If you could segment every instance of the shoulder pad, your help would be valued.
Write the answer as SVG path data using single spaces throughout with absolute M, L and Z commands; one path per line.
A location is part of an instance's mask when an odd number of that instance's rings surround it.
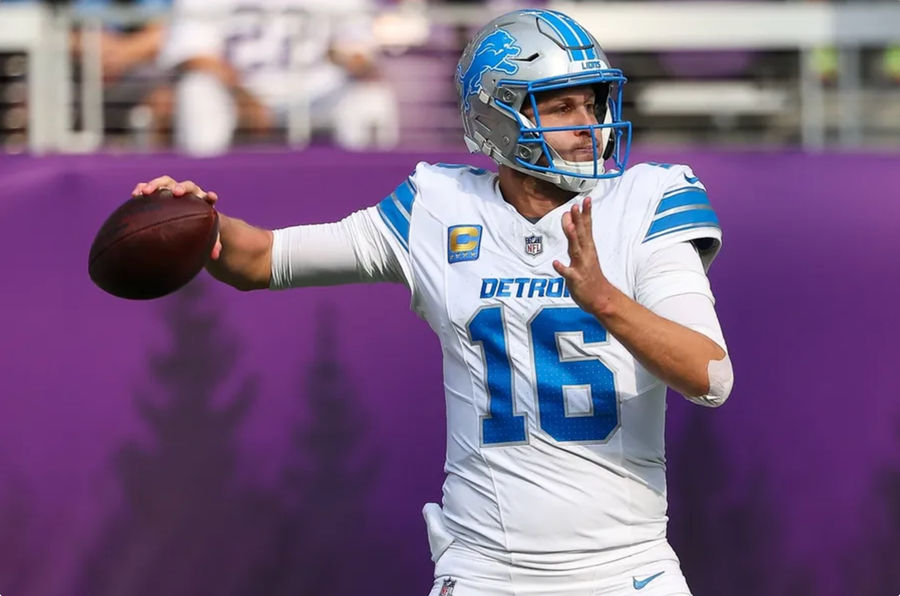
M 409 251 L 409 233 L 412 210 L 418 191 L 414 178 L 415 171 L 392 192 L 376 205 L 378 212 L 384 222 L 405 250 Z
M 722 236 L 720 222 L 709 200 L 706 189 L 688 165 L 652 164 L 665 169 L 659 193 L 650 204 L 651 213 L 642 232 L 642 244 L 656 248 L 673 243 L 689 241 L 696 246 L 707 270 L 720 248 Z

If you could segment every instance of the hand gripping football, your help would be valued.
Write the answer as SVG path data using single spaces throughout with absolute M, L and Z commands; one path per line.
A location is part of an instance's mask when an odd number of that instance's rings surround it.
M 150 195 L 129 199 L 111 214 L 98 231 L 90 250 L 88 267 L 90 277 L 97 286 L 114 296 L 131 299 L 152 299 L 171 293 L 189 282 L 204 266 L 215 244 L 218 233 L 218 214 L 207 202 L 192 195 L 176 197 L 167 189 L 160 189 Z

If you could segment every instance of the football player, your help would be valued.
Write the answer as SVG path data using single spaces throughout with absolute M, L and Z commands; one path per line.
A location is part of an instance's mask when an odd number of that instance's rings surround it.
M 175 138 L 178 148 L 199 156 L 226 152 L 237 128 L 264 134 L 286 125 L 299 114 L 297 130 L 304 130 L 303 138 L 289 140 L 306 142 L 313 131 L 328 131 L 339 145 L 353 148 L 392 147 L 397 139 L 395 98 L 388 86 L 378 79 L 374 61 L 376 51 L 370 16 L 372 0 L 174 0 L 172 22 L 160 62 L 177 73 L 175 91 Z
M 497 162 L 498 173 L 462 165 L 422 163 L 381 202 L 335 223 L 266 231 L 220 214 L 221 235 L 207 268 L 214 277 L 244 290 L 387 280 L 408 285 L 414 309 L 434 329 L 442 345 L 448 440 L 442 505 L 427 504 L 424 511 L 436 576 L 430 595 L 481 596 L 522 595 L 587 596 L 601 594 L 684 595 L 690 592 L 666 536 L 666 485 L 663 441 L 666 385 L 702 406 L 719 406 L 730 394 L 733 374 L 706 274 L 721 245 L 721 227 L 702 183 L 688 166 L 646 163 L 626 169 L 631 124 L 621 119 L 623 72 L 612 67 L 595 38 L 568 15 L 546 10 L 521 10 L 497 18 L 475 36 L 459 61 L 456 80 L 467 146 Z M 163 177 L 135 186 L 136 196 L 165 185 L 179 194 L 194 192 L 214 203 L 218 197 L 190 182 Z

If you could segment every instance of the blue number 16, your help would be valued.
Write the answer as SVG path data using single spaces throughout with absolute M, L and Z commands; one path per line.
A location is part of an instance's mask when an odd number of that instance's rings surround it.
M 598 359 L 563 359 L 557 342 L 558 334 L 582 332 L 584 344 L 606 342 L 607 332 L 594 317 L 576 307 L 547 307 L 539 311 L 529 324 L 529 343 L 533 352 L 538 404 L 538 422 L 541 429 L 558 441 L 587 442 L 603 442 L 619 427 L 614 374 Z M 501 305 L 479 310 L 468 324 L 470 341 L 482 347 L 486 367 L 489 411 L 481 420 L 482 445 L 489 445 L 522 443 L 527 441 L 526 416 L 514 414 L 512 369 Z M 582 415 L 567 415 L 564 387 L 584 387 L 590 390 L 592 412 Z

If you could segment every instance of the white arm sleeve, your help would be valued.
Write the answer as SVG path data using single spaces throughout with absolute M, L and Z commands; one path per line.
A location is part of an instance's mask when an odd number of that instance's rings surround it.
M 644 277 L 638 285 L 644 299 L 648 301 L 647 307 L 656 314 L 704 335 L 721 347 L 726 354 L 723 359 L 710 361 L 707 369 L 710 388 L 708 395 L 686 398 L 695 403 L 711 407 L 718 407 L 729 397 L 733 384 L 733 371 L 726 343 L 714 307 L 714 300 L 698 253 L 692 245 L 686 242 L 659 250 L 647 260 L 643 269 Z
M 698 332 L 710 339 L 718 345 L 727 353 L 727 349 L 723 335 L 711 298 L 701 294 L 683 294 L 664 299 L 651 309 L 656 314 Z
M 682 294 L 700 294 L 706 296 L 714 303 L 714 298 L 700 257 L 692 242 L 679 242 L 655 251 L 640 263 L 636 271 L 635 300 L 651 310 L 663 299 Z
M 685 396 L 690 402 L 709 407 L 718 407 L 726 401 L 732 389 L 734 378 L 732 366 L 724 339 L 711 299 L 701 294 L 684 294 L 664 299 L 652 310 L 657 314 L 709 337 L 725 351 L 725 358 L 718 360 L 710 360 L 707 366 L 709 392 L 702 396 Z
M 356 282 L 392 281 L 405 283 L 407 279 L 402 268 L 379 225 L 380 218 L 375 207 L 353 213 L 339 222 L 326 224 L 301 225 L 274 231 L 270 289 L 283 289 L 296 287 L 333 285 Z

